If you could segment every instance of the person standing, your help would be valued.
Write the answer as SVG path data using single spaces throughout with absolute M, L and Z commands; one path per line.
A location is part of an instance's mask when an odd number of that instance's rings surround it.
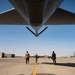
M 25 56 L 26 60 L 26 64 L 29 64 L 30 55 L 27 50 Z
M 35 63 L 39 62 L 38 61 L 38 56 L 36 52 L 35 59 Z
M 52 55 L 53 64 L 56 64 L 56 54 L 53 50 Z

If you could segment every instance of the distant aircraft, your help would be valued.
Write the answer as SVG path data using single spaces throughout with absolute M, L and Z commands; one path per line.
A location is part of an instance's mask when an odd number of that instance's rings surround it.
M 38 31 L 43 25 L 59 25 L 64 24 L 62 25 L 67 24 L 75 24 L 75 13 L 72 13 L 68 11 L 64 10 L 60 8 L 59 9 L 60 4 L 65 0 L 9 0 L 9 1 L 14 7 L 15 8 L 8 11 L 4 12 L 0 14 L 0 24 L 9 24 L 24 25 L 31 25 L 35 31 L 34 33 L 29 27 L 25 27 L 37 37 L 44 31 L 49 27 L 44 28 L 39 34 Z

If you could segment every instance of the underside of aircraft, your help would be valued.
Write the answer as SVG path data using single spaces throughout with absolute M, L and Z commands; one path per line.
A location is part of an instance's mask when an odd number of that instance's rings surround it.
M 10 25 L 31 25 L 35 31 L 34 33 L 30 28 L 26 26 L 27 29 L 31 32 L 37 37 L 44 31 L 48 28 L 47 25 L 62 25 L 62 24 L 64 25 L 75 24 L 75 13 L 70 12 L 66 10 L 59 8 L 59 7 L 62 3 L 64 0 L 9 0 L 9 1 L 14 7 L 14 8 L 8 11 L 1 13 L 0 14 L 0 23 L 1 25 L 5 24 Z M 39 33 L 38 34 L 38 30 L 44 25 L 47 27 L 45 28 Z

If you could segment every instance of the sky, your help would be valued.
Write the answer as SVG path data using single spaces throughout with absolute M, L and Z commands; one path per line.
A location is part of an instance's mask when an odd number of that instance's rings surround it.
M 12 54 L 11 53 L 15 54 L 19 56 L 19 55 L 24 56 L 26 51 L 29 51 L 30 55 L 35 55 L 37 53 L 39 55 L 50 55 L 51 57 L 52 51 L 55 51 L 57 56 L 57 57 L 62 56 L 68 56 L 73 55 L 73 52 L 75 52 L 75 25 L 60 25 L 54 26 L 56 25 L 51 26 L 53 25 L 48 26 L 48 29 L 42 33 L 39 37 L 35 37 L 32 33 L 27 30 L 25 25 L 1 25 L 0 23 L 0 52 L 4 52 L 8 54 L 8 53 Z M 62 8 L 71 12 L 75 13 L 75 0 L 64 0 L 64 1 L 60 6 L 60 8 Z M 9 3 L 9 1 L 8 0 L 0 0 L 0 13 L 12 8 L 14 7 Z M 39 30 L 41 30 L 46 26 L 44 26 Z M 29 27 L 33 30 L 30 26 Z

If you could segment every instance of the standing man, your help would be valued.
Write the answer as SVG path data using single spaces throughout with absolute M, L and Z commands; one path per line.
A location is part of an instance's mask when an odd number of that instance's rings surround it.
M 56 64 L 56 54 L 53 50 L 52 56 L 53 64 Z
M 26 64 L 30 64 L 29 63 L 30 54 L 29 54 L 27 50 L 25 56 L 26 60 Z
M 35 63 L 39 62 L 38 61 L 38 56 L 36 52 L 35 59 Z

